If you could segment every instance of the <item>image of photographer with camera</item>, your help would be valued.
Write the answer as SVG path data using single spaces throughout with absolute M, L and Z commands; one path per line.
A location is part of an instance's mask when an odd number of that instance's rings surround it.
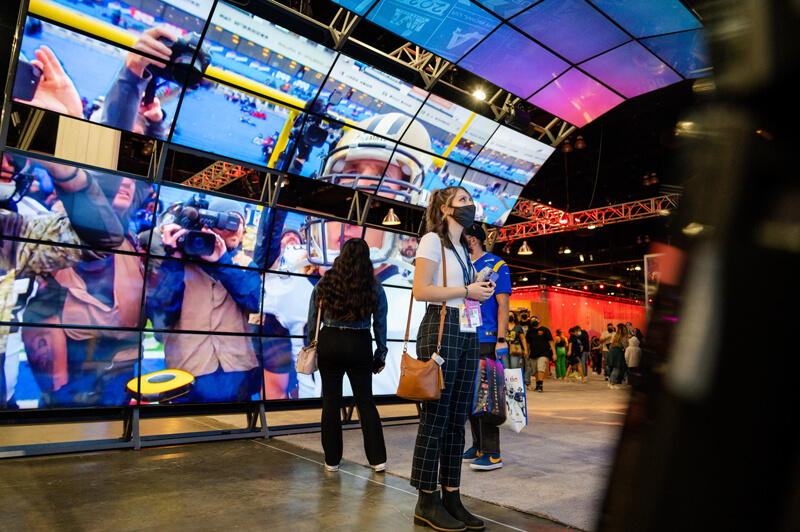
M 247 322 L 251 313 L 259 313 L 262 289 L 260 274 L 254 269 L 237 268 L 236 265 L 256 268 L 256 263 L 242 251 L 246 215 L 243 203 L 222 198 L 207 199 L 200 195 L 183 204 L 177 203 L 166 210 L 154 237 L 161 238 L 151 246 L 151 251 L 178 259 L 192 259 L 192 263 L 182 260 L 160 260 L 156 268 L 148 274 L 146 312 L 156 330 L 175 331 L 161 335 L 167 368 L 185 370 L 195 377 L 194 389 L 178 400 L 182 402 L 211 402 L 247 400 L 261 389 L 261 373 L 252 339 L 244 334 L 252 331 Z M 175 334 L 180 331 L 208 332 L 220 334 Z M 221 334 L 233 333 L 239 336 Z
M 126 57 L 106 96 L 100 120 L 102 124 L 160 138 L 166 137 L 170 125 L 161 106 L 161 100 L 155 95 L 158 88 L 168 83 L 197 85 L 210 61 L 209 51 L 202 47 L 194 64 L 192 61 L 200 36 L 193 32 L 177 38 L 167 27 L 157 26 L 144 30 L 132 48 L 164 61 L 131 52 Z

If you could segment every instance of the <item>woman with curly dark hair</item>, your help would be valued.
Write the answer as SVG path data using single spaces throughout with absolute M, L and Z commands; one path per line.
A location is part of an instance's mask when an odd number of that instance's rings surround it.
M 321 321 L 324 325 L 319 332 L 317 340 L 318 366 L 322 382 L 322 402 L 321 433 L 326 469 L 332 472 L 338 471 L 343 451 L 342 430 L 339 410 L 342 397 L 343 376 L 347 373 L 358 410 L 368 461 L 376 472 L 385 471 L 386 451 L 380 418 L 372 394 L 372 373 L 379 373 L 385 367 L 388 305 L 384 289 L 375 276 L 367 243 L 362 238 L 352 238 L 344 243 L 331 269 L 327 271 L 312 292 L 309 306 L 308 325 L 308 340 L 310 345 L 314 338 L 318 311 L 322 311 Z M 377 349 L 372 353 L 372 340 L 369 330 L 371 321 Z

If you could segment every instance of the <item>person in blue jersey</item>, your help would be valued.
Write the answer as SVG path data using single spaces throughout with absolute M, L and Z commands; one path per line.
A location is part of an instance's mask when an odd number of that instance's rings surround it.
M 504 358 L 508 353 L 507 336 L 511 288 L 510 271 L 506 263 L 498 257 L 483 250 L 486 234 L 480 224 L 475 223 L 464 230 L 470 247 L 471 257 L 476 273 L 488 268 L 498 274 L 494 295 L 480 305 L 482 324 L 478 329 L 480 357 L 507 362 Z M 470 423 L 473 439 L 472 446 L 463 454 L 463 460 L 471 462 L 469 467 L 474 470 L 485 471 L 502 468 L 499 435 L 499 428 L 470 415 Z

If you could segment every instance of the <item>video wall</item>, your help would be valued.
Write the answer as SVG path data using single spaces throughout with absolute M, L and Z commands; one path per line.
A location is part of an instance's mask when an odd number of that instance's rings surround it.
M 369 175 L 372 192 L 424 207 L 433 188 L 460 183 L 479 193 L 478 215 L 481 222 L 502 227 L 522 189 L 555 149 L 372 67 L 219 0 L 132 0 L 128 2 L 74 2 L 70 0 L 32 0 L 26 20 L 13 91 L 14 101 L 265 168 L 352 187 L 362 184 L 351 175 Z
M 183 184 L 184 179 L 153 179 L 3 147 L 0 181 L 0 409 L 61 408 L 178 402 L 192 403 L 313 398 L 321 395 L 319 377 L 295 374 L 296 354 L 309 338 L 307 318 L 311 290 L 348 238 L 363 237 L 370 245 L 373 264 L 390 300 L 387 368 L 374 378 L 373 393 L 392 395 L 396 390 L 418 238 L 282 207 Z M 37 108 L 164 142 L 167 147 L 221 161 L 237 161 L 254 173 L 279 173 L 323 181 L 340 191 L 352 190 L 423 208 L 434 189 L 461 184 L 474 196 L 480 221 L 502 226 L 523 188 L 554 149 L 392 76 L 218 0 L 148 0 L 77 2 L 69 0 L 30 0 L 11 94 L 17 109 Z M 424 308 L 414 302 L 410 352 Z

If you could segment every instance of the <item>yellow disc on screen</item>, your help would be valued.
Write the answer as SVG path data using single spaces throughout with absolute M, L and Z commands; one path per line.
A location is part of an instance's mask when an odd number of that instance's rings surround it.
M 131 397 L 136 398 L 139 392 L 141 391 L 141 401 L 146 402 L 155 402 L 162 403 L 179 397 L 187 393 L 192 389 L 194 382 L 194 376 L 190 373 L 183 370 L 175 369 L 168 369 L 150 373 L 141 376 L 141 390 L 139 389 L 139 379 L 135 378 L 130 380 L 127 384 L 126 391 Z

